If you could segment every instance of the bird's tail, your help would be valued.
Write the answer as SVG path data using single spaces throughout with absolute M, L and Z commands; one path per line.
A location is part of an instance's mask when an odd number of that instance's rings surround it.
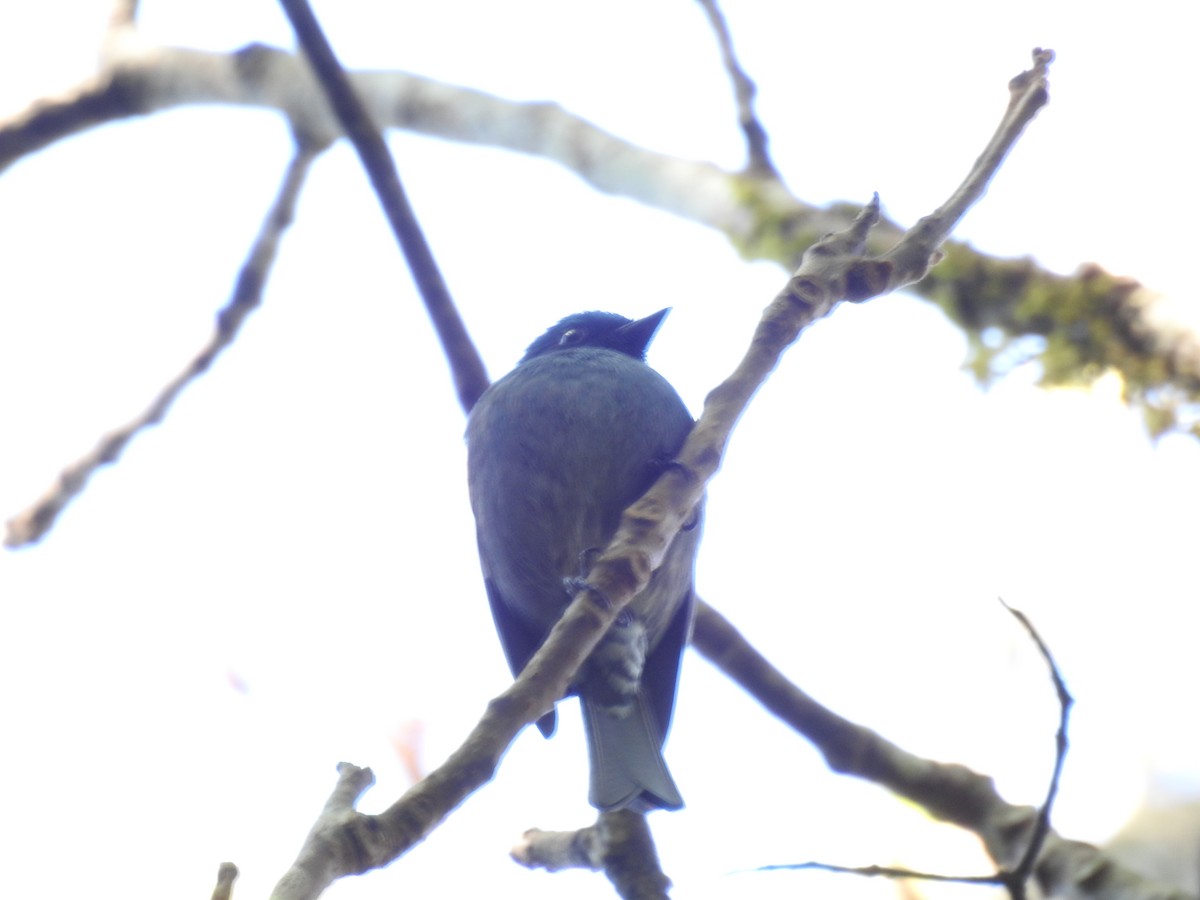
M 585 696 L 581 700 L 591 764 L 590 803 L 604 812 L 625 808 L 643 812 L 658 808 L 673 810 L 681 808 L 683 801 L 663 759 L 660 737 L 666 730 L 654 720 L 652 709 L 640 689 L 631 709 L 624 715 L 617 714 Z

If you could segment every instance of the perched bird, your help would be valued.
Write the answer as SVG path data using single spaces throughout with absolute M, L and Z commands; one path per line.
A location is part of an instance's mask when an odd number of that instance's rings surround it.
M 599 311 L 569 315 L 533 342 L 515 369 L 490 387 L 472 409 L 467 428 L 469 489 L 487 595 L 506 657 L 514 675 L 522 670 L 569 603 L 576 581 L 616 532 L 622 511 L 640 497 L 673 461 L 694 422 L 672 385 L 644 363 L 646 349 L 668 309 L 637 320 Z M 694 559 L 699 538 L 700 508 L 677 536 L 645 590 L 634 598 L 579 670 L 569 692 L 580 696 L 591 762 L 589 801 L 600 810 L 679 808 L 683 802 L 661 755 L 674 703 L 680 659 L 691 630 Z M 544 736 L 553 734 L 556 716 L 552 709 L 537 722 Z

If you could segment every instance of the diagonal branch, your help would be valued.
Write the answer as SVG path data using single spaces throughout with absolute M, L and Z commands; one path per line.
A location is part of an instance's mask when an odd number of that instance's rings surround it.
M 676 534 L 686 522 L 718 468 L 733 427 L 751 399 L 786 350 L 806 327 L 828 314 L 843 300 L 861 301 L 902 286 L 908 273 L 889 261 L 866 258 L 867 238 L 880 216 L 876 197 L 845 231 L 828 235 L 807 250 L 796 272 L 765 312 L 747 352 L 733 374 L 709 394 L 699 419 L 672 465 L 643 497 L 626 510 L 611 543 L 593 563 L 584 584 L 515 682 L 489 704 L 482 719 L 448 760 L 378 816 L 350 816 L 345 823 L 346 838 L 336 844 L 356 850 L 322 865 L 325 875 L 357 873 L 392 862 L 430 834 L 450 812 L 493 775 L 501 757 L 518 733 L 564 695 L 576 671 L 632 598 L 644 588 Z
M 832 771 L 870 780 L 921 806 L 931 815 L 977 833 L 996 864 L 1004 869 L 1017 867 L 1038 827 L 1039 811 L 1031 807 L 1010 805 L 999 796 L 991 779 L 960 765 L 934 762 L 911 754 L 866 728 L 837 715 L 800 690 L 747 641 L 721 614 L 705 603 L 699 603 L 692 645 L 731 679 L 743 687 L 769 711 L 801 733 L 821 751 Z M 1049 829 L 1033 872 L 1044 895 L 1109 900 L 1195 900 L 1184 892 L 1153 883 L 1121 866 L 1093 845 L 1067 840 Z
M 1002 858 L 1018 860 L 1015 864 L 1004 865 L 997 855 L 998 871 L 994 874 L 965 876 L 940 874 L 903 868 L 876 866 L 851 867 L 815 862 L 763 866 L 762 871 L 784 869 L 791 870 L 814 869 L 841 873 L 981 885 L 990 884 L 1006 887 L 1012 900 L 1027 900 L 1030 877 L 1036 873 L 1051 833 L 1050 820 L 1066 757 L 1069 715 L 1073 700 L 1049 649 L 1029 618 L 1000 599 L 1001 604 L 1022 625 L 1047 663 L 1060 705 L 1060 721 L 1056 736 L 1056 755 L 1045 801 L 1032 817 L 1028 839 L 1023 850 L 1007 849 Z M 718 613 L 702 603 L 699 612 L 696 646 L 751 693 L 767 705 L 780 681 L 787 683 L 783 695 L 787 706 L 816 708 L 838 729 L 851 724 L 822 707 L 785 679 Z M 878 743 L 884 754 L 902 752 L 872 732 L 860 728 L 859 733 Z M 726 666 L 734 656 L 742 656 L 743 664 Z M 735 674 L 752 676 L 745 680 Z
M 300 145 L 291 161 L 274 202 L 239 273 L 231 298 L 218 314 L 214 333 L 202 349 L 180 373 L 166 385 L 143 412 L 124 425 L 106 434 L 90 452 L 63 470 L 55 484 L 32 506 L 8 520 L 5 546 L 14 547 L 35 543 L 50 529 L 63 509 L 82 491 L 94 473 L 103 466 L 117 461 L 128 443 L 143 429 L 161 422 L 184 389 L 207 370 L 237 336 L 246 318 L 261 303 L 264 288 L 282 235 L 292 221 L 297 199 L 312 161 L 319 151 Z
M 675 466 L 624 514 L 616 536 L 589 571 L 587 581 L 514 683 L 489 703 L 485 713 L 459 748 L 442 764 L 379 815 L 347 815 L 331 835 L 311 836 L 296 862 L 281 881 L 273 900 L 311 900 L 340 875 L 361 873 L 391 863 L 429 835 L 460 803 L 492 777 L 502 756 L 519 732 L 565 694 L 575 673 L 633 596 L 643 588 L 674 536 L 688 518 L 715 469 L 732 425 L 752 393 L 751 380 L 761 383 L 772 368 L 753 365 L 765 359 L 761 344 L 770 343 L 777 355 L 787 344 L 762 338 L 779 330 L 778 322 L 764 318 L 743 366 L 712 393 Z M 844 271 L 859 268 L 867 231 L 877 216 L 877 203 L 866 208 L 850 232 L 828 236 L 807 255 L 796 276 L 768 311 L 789 306 L 795 314 L 797 329 L 827 313 L 851 283 Z M 826 298 L 823 306 L 793 297 L 790 289 L 797 280 L 807 285 L 807 293 Z
M 901 271 L 901 278 L 910 283 L 925 276 L 931 260 L 930 250 L 941 246 L 970 207 L 979 200 L 1002 163 L 1026 127 L 1049 100 L 1047 78 L 1049 65 L 1054 59 L 1053 51 L 1037 48 L 1032 52 L 1034 67 L 1011 79 L 1009 105 L 992 138 L 964 180 L 949 199 L 933 213 L 921 219 L 885 257 L 895 262 Z
M 399 178 L 399 173 L 378 128 L 354 89 L 306 0 L 280 0 L 282 5 L 342 129 L 352 142 L 371 181 L 450 363 L 458 397 L 463 409 L 469 411 L 488 384 L 488 377 L 481 358 L 469 336 Z

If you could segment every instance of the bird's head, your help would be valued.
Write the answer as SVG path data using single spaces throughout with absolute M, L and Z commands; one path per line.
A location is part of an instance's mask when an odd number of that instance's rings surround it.
M 633 320 L 617 314 L 597 311 L 585 312 L 567 316 L 549 329 L 529 346 L 521 362 L 558 351 L 581 347 L 601 347 L 624 353 L 638 360 L 644 360 L 647 348 L 657 329 L 670 310 L 666 308 L 641 319 Z

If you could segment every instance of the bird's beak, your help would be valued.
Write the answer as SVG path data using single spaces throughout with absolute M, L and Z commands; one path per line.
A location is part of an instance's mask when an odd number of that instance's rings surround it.
M 626 346 L 637 351 L 644 357 L 646 350 L 663 320 L 672 309 L 668 307 L 643 318 L 628 323 L 617 330 Z

